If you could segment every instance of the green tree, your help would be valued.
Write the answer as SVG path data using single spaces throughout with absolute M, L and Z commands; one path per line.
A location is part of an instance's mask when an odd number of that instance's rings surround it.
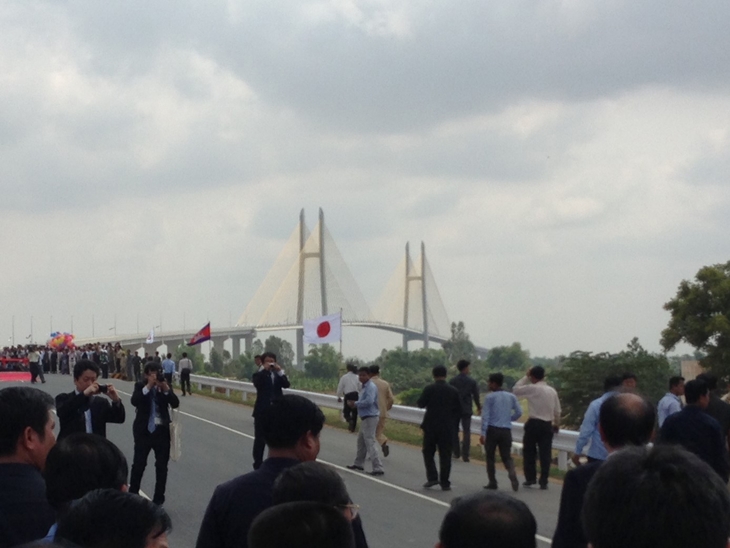
M 382 350 L 379 361 L 383 378 L 389 382 L 395 393 L 412 388 L 422 388 L 432 381 L 431 371 L 434 365 L 446 365 L 446 353 L 441 349 L 422 349 L 411 352 L 399 348 L 392 350 Z
M 188 358 L 193 362 L 193 372 L 203 372 L 205 369 L 205 361 L 203 356 L 199 351 L 197 346 L 189 346 L 183 343 L 178 346 L 173 352 L 172 350 L 174 360 L 178 363 L 181 358 L 183 353 L 187 353 Z
M 680 284 L 676 296 L 664 305 L 665 310 L 671 312 L 671 318 L 667 327 L 662 332 L 661 343 L 665 351 L 672 350 L 680 341 L 684 341 L 705 354 L 699 364 L 712 371 L 720 377 L 730 376 L 730 261 L 724 264 L 718 264 L 701 268 L 698 272 L 694 281 L 683 280 Z
M 462 359 L 472 362 L 477 358 L 475 346 L 470 340 L 468 335 L 465 330 L 464 322 L 451 322 L 451 335 L 450 339 L 443 343 L 442 347 L 445 353 L 449 364 L 453 364 Z
M 595 355 L 589 352 L 577 351 L 570 354 L 562 363 L 561 369 L 554 371 L 551 376 L 560 396 L 564 425 L 575 428 L 579 427 L 589 403 L 603 393 L 603 382 L 608 375 L 621 375 L 626 372 L 631 372 L 637 376 L 638 391 L 655 404 L 666 393 L 668 379 L 674 373 L 665 355 L 650 353 L 641 346 L 636 337 L 628 344 L 626 349 L 618 354 L 600 353 Z
M 224 365 L 224 361 L 222 356 L 220 352 L 215 348 L 211 348 L 209 356 L 209 364 L 212 371 L 219 374 L 223 374 Z
M 522 349 L 521 343 L 515 341 L 512 345 L 495 347 L 490 350 L 486 360 L 486 365 L 489 370 L 496 371 L 503 371 L 508 369 L 522 371 L 526 371 L 531 365 L 529 351 Z
M 254 355 L 252 351 L 249 351 L 242 354 L 236 359 L 233 361 L 237 361 L 237 372 L 236 377 L 241 380 L 251 380 L 254 373 L 256 372 L 257 368 L 253 357 Z
M 323 345 L 310 345 L 308 353 L 304 360 L 305 372 L 307 376 L 315 378 L 325 379 L 338 377 L 339 371 L 342 363 L 341 356 L 332 345 L 325 344 Z
M 251 352 L 253 356 L 260 355 L 264 352 L 264 346 L 260 339 L 255 339 L 252 344 Z
M 288 368 L 292 366 L 294 357 L 295 354 L 291 344 L 287 341 L 278 337 L 272 335 L 267 338 L 264 344 L 264 352 L 273 352 L 277 357 L 277 363 L 283 367 Z

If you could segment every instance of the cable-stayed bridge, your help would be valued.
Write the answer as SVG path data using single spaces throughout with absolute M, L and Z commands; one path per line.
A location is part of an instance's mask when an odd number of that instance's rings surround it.
M 432 342 L 441 344 L 450 338 L 450 322 L 425 254 L 425 245 L 421 243 L 420 254 L 415 261 L 410 257 L 410 244 L 406 244 L 404 258 L 397 267 L 372 310 L 367 303 L 325 224 L 323 212 L 320 208 L 318 221 L 312 232 L 307 228 L 303 209 L 298 223 L 270 270 L 244 310 L 235 327 L 222 328 L 212 325 L 212 345 L 221 350 L 224 341 L 230 338 L 234 357 L 240 354 L 242 338 L 246 349 L 250 349 L 257 332 L 296 330 L 296 359 L 300 365 L 304 357 L 303 320 L 341 311 L 343 326 L 362 327 L 390 331 L 402 335 L 403 348 L 407 350 L 409 341 L 421 340 L 425 349 Z M 126 346 L 140 344 L 149 352 L 161 344 L 171 345 L 188 340 L 196 331 L 169 331 L 155 334 L 155 343 L 146 344 L 147 333 L 79 340 L 78 344 L 97 342 L 120 342 Z M 487 348 L 477 348 L 479 354 L 486 355 Z

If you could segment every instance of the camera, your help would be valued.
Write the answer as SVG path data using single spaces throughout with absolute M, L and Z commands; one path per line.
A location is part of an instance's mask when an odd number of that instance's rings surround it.
M 165 382 L 164 372 L 158 370 L 156 376 L 158 382 Z
M 99 392 L 102 393 L 107 393 L 108 389 L 108 385 L 104 384 L 100 384 L 98 385 L 99 389 Z

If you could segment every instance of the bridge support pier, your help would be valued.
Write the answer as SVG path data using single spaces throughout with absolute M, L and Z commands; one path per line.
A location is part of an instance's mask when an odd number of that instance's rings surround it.
M 232 345 L 232 350 L 231 354 L 233 359 L 237 359 L 240 356 L 241 352 L 241 339 L 238 337 L 233 336 L 235 337 L 231 337 Z
M 245 345 L 245 352 L 249 353 L 249 355 L 252 351 L 252 346 L 254 341 L 255 335 L 255 331 L 252 331 L 250 334 L 244 337 Z

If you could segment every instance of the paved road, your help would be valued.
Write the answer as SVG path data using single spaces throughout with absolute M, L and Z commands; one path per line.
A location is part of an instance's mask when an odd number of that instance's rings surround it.
M 354 501 L 361 506 L 361 514 L 369 544 L 373 548 L 383 548 L 408 546 L 431 547 L 437 540 L 439 526 L 452 498 L 482 489 L 487 480 L 483 465 L 453 461 L 451 492 L 422 489 L 425 476 L 420 450 L 414 447 L 392 443 L 391 455 L 385 460 L 386 476 L 374 478 L 346 470 L 345 466 L 353 462 L 356 436 L 340 429 L 324 428 L 319 459 L 338 468 Z M 181 398 L 182 432 L 182 458 L 177 462 L 171 462 L 165 507 L 172 519 L 173 530 L 170 540 L 172 548 L 193 548 L 205 509 L 215 487 L 220 483 L 251 470 L 251 458 L 253 426 L 250 408 L 199 396 Z M 515 496 L 529 505 L 538 522 L 538 546 L 547 546 L 554 530 L 559 502 L 560 485 L 554 482 L 547 491 L 521 489 Z M 131 465 L 133 450 L 131 427 L 133 409 L 129 401 L 133 385 L 123 381 L 112 381 L 122 394 L 128 415 L 126 425 L 108 425 L 108 437 L 122 449 Z M 73 389 L 72 379 L 68 376 L 46 375 L 47 383 L 38 387 L 54 395 Z M 153 493 L 154 459 L 151 453 L 142 486 L 144 492 Z M 510 493 L 506 473 L 499 470 L 498 482 Z M 1 389 L 13 383 L 0 383 Z

